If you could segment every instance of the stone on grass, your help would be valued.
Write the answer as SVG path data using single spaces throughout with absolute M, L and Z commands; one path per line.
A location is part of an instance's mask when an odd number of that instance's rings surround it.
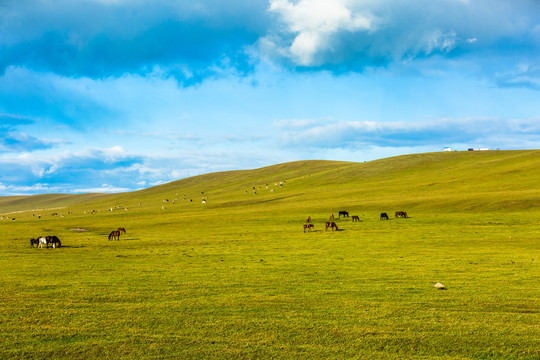
M 439 282 L 438 282 L 433 286 L 439 290 L 446 290 L 445 286 Z

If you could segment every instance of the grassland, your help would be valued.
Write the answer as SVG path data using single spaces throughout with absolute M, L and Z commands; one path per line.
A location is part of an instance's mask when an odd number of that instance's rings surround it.
M 302 161 L 253 170 L 207 174 L 132 193 L 117 194 L 55 195 L 0 198 L 0 286 L 0 358 L 40 359 L 44 358 L 103 359 L 318 359 L 538 359 L 540 355 L 540 242 L 540 151 L 495 151 L 417 154 L 364 163 Z M 29 238 L 49 234 L 61 237 L 62 249 L 31 249 Z M 340 231 L 324 231 L 324 221 L 342 209 L 362 220 L 355 224 L 348 218 L 336 219 Z M 408 211 L 410 218 L 379 221 L 380 212 Z M 119 241 L 107 241 L 108 232 L 122 226 L 128 230 Z M 305 234 L 302 226 L 309 214 L 316 230 Z M 442 282 L 448 290 L 435 290 L 434 283 Z

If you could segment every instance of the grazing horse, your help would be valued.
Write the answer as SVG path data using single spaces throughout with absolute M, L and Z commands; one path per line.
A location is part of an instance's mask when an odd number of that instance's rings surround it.
M 47 249 L 48 248 L 48 244 L 46 238 L 41 236 L 37 240 L 39 241 L 38 248 L 43 248 L 44 245 Z
M 355 221 L 359 222 L 360 221 L 358 216 L 357 215 L 353 215 L 352 217 L 352 221 L 355 222 Z
M 312 224 L 305 224 L 303 225 L 304 229 L 304 234 L 306 231 L 307 229 L 310 233 L 312 228 L 313 229 L 314 229 L 314 225 Z
M 112 238 L 112 240 L 119 240 L 120 236 L 120 231 L 113 231 L 109 234 L 108 238 L 109 242 Z
M 58 237 L 54 235 L 52 236 L 48 236 L 46 237 L 47 243 L 47 247 L 48 247 L 50 243 L 53 248 L 60 247 L 61 247 L 61 243 Z
M 39 247 L 39 240 L 34 238 L 31 238 L 30 240 L 30 244 L 33 249 L 34 245 L 36 245 L 36 247 Z
M 396 211 L 395 214 L 395 218 L 406 218 L 408 217 L 406 212 L 402 211 Z
M 330 226 L 331 230 L 334 230 L 334 228 L 337 232 L 338 228 L 338 227 L 335 222 L 326 222 L 325 225 L 325 231 L 327 231 Z
M 345 211 L 339 211 L 338 215 L 340 218 L 343 214 L 343 217 L 349 217 L 349 212 Z
M 332 215 L 331 213 L 329 219 L 332 220 L 334 220 L 334 216 L 332 212 Z
M 388 213 L 381 213 L 380 216 L 380 220 L 389 220 L 389 218 L 387 214 Z
M 306 223 L 310 223 L 311 219 L 310 215 L 309 217 L 308 215 L 306 218 Z

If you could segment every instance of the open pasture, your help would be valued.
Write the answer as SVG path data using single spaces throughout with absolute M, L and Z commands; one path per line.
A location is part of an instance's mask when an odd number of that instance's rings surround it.
M 54 211 L 34 208 L 30 200 L 0 199 L 0 214 L 17 219 L 0 221 L 0 285 L 0 324 L 3 340 L 0 346 L 0 358 L 94 358 L 137 359 L 264 358 L 292 359 L 345 358 L 534 359 L 540 357 L 540 256 L 539 247 L 540 227 L 540 152 L 536 151 L 511 152 L 428 154 L 401 157 L 363 164 L 330 162 L 300 162 L 249 171 L 209 174 L 133 193 L 96 196 L 85 202 L 74 197 L 48 198 Z M 29 239 L 41 235 L 58 235 L 63 247 L 54 249 L 31 249 Z M 325 231 L 324 224 L 332 212 L 340 231 Z M 127 228 L 118 241 L 108 241 L 108 234 L 119 227 Z M 305 216 L 310 216 L 314 230 L 304 233 Z M 344 209 L 361 221 L 336 216 Z M 407 211 L 408 218 L 394 218 L 394 211 Z M 388 212 L 390 220 L 379 221 L 380 212 Z M 446 291 L 433 288 L 436 282 L 446 285 Z

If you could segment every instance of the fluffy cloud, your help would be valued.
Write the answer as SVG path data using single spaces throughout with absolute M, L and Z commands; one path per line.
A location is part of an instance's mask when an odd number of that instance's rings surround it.
M 67 191 L 71 190 L 82 181 L 88 186 L 100 186 L 104 183 L 111 181 L 116 177 L 125 175 L 127 168 L 143 161 L 141 157 L 129 154 L 120 147 L 114 147 L 106 149 L 89 149 L 74 153 L 66 153 L 51 156 L 26 154 L 14 157 L 0 157 L 0 166 L 3 170 L 0 174 L 0 183 L 12 187 L 22 183 L 29 184 L 40 184 L 42 190 L 46 186 L 52 190 L 63 189 Z M 108 172 L 113 172 L 112 178 L 108 178 Z
M 9 1 L 3 3 L 0 13 L 0 54 L 0 74 L 11 66 L 23 66 L 39 71 L 52 72 L 71 77 L 85 76 L 95 78 L 119 77 L 126 73 L 148 74 L 158 65 L 167 75 L 176 77 L 180 83 L 193 83 L 216 73 L 217 69 L 231 67 L 240 72 L 248 71 L 251 65 L 245 47 L 254 43 L 264 28 L 265 2 L 208 0 L 204 2 L 162 0 L 152 2 L 96 1 L 40 1 L 29 0 L 21 2 Z
M 269 11 L 279 14 L 289 31 L 295 35 L 289 49 L 290 55 L 296 63 L 307 66 L 316 64 L 315 56 L 318 52 L 327 50 L 332 47 L 333 34 L 343 31 L 353 32 L 369 30 L 373 25 L 370 17 L 356 13 L 352 13 L 343 0 L 328 1 L 324 0 L 302 0 L 295 4 L 285 0 L 271 0 Z
M 528 0 L 510 5 L 504 1 L 477 0 L 473 2 L 458 0 L 433 1 L 429 0 L 402 1 L 388 0 L 341 0 L 337 1 L 303 0 L 293 3 L 288 0 L 271 0 L 269 11 L 282 26 L 270 27 L 267 36 L 259 41 L 261 52 L 274 61 L 289 60 L 293 67 L 315 70 L 325 69 L 337 73 L 353 71 L 363 72 L 366 68 L 385 66 L 390 63 L 398 63 L 438 56 L 442 59 L 459 59 L 476 62 L 489 57 L 494 59 L 490 64 L 505 68 L 517 58 L 528 64 L 535 63 L 540 41 L 540 34 L 534 30 L 538 25 L 536 16 L 540 10 L 540 3 Z M 498 71 L 488 66 L 486 72 Z M 509 21 L 517 17 L 521 21 Z
M 292 125 L 287 121 L 275 122 L 281 132 L 281 141 L 283 145 L 292 147 L 303 146 L 309 146 L 313 148 L 359 148 L 382 147 L 421 147 L 430 146 L 441 147 L 446 145 L 461 144 L 472 146 L 486 146 L 490 144 L 503 148 L 514 148 L 517 143 L 531 145 L 540 141 L 540 125 L 538 119 L 508 119 L 486 118 L 471 118 L 467 119 L 443 119 L 421 122 L 390 122 L 356 121 L 343 122 L 327 119 L 323 122 L 315 121 L 313 126 L 299 127 Z
M 18 152 L 33 151 L 51 148 L 62 141 L 56 140 L 41 140 L 17 130 L 21 126 L 34 124 L 34 120 L 23 116 L 12 114 L 0 114 L 0 151 L 5 152 Z
M 500 87 L 517 88 L 525 87 L 537 90 L 540 89 L 540 67 L 536 65 L 525 64 L 521 64 L 512 69 L 508 69 L 508 71 L 502 72 L 496 74 L 497 83 Z
M 7 152 L 17 152 L 32 151 L 52 148 L 54 145 L 54 143 L 49 141 L 43 141 L 41 140 L 23 133 L 16 132 L 10 131 L 3 131 L 0 128 L 0 151 Z
M 263 163 L 258 155 L 251 152 L 230 150 L 226 151 L 206 150 L 176 152 L 165 155 L 141 155 L 130 153 L 120 146 L 115 146 L 108 148 L 96 148 L 73 152 L 65 152 L 59 155 L 49 155 L 28 153 L 18 156 L 0 156 L 0 191 L 2 196 L 55 192 L 62 193 L 103 192 L 134 191 L 144 187 L 157 185 L 183 178 L 212 172 L 243 168 L 243 164 L 269 165 L 276 162 L 265 158 Z
M 242 0 L 238 1 L 210 0 L 194 2 L 190 0 L 123 1 L 119 0 L 53 1 L 26 0 L 22 1 L 7 0 L 0 3 L 0 73 L 11 67 L 25 67 L 36 71 L 51 72 L 69 77 L 110 78 L 131 74 L 168 76 L 185 85 L 199 83 L 208 77 L 220 76 L 224 72 L 243 76 L 252 72 L 260 57 L 297 68 L 316 70 L 323 69 L 337 73 L 349 71 L 363 71 L 367 68 L 440 55 L 453 58 L 500 57 L 509 62 L 518 59 L 529 65 L 535 63 L 540 41 L 537 17 L 540 5 L 536 0 L 515 1 L 510 7 L 505 0 L 413 0 L 298 0 Z

